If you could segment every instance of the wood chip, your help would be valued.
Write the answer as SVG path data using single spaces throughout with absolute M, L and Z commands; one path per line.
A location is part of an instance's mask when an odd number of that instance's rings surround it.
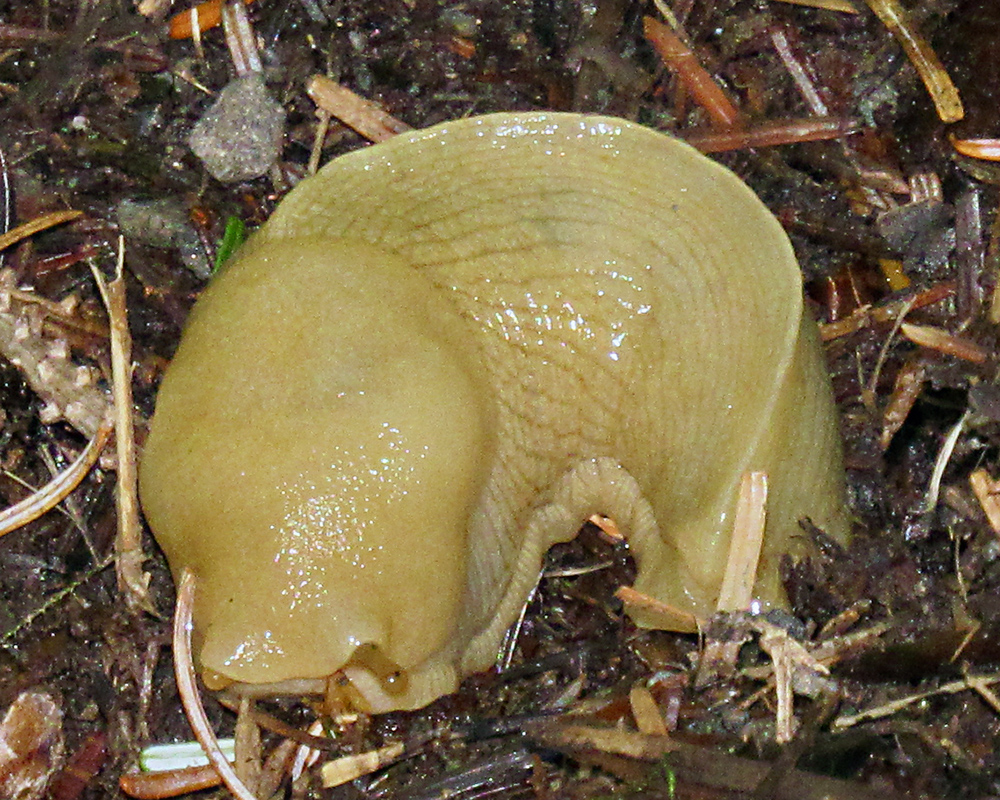
M 766 518 L 767 476 L 762 472 L 748 472 L 742 478 L 736 508 L 727 564 L 717 604 L 717 612 L 746 610 L 750 608 L 763 539 Z
M 615 596 L 629 607 L 640 608 L 659 617 L 658 626 L 666 630 L 672 630 L 684 632 L 693 632 L 704 628 L 704 622 L 689 612 L 663 602 L 627 586 L 622 586 L 616 591 Z
M 368 140 L 376 143 L 385 141 L 400 133 L 410 130 L 409 126 L 391 115 L 374 103 L 358 95 L 346 87 L 320 75 L 314 75 L 307 81 L 306 90 L 311 99 L 321 108 Z
M 633 717 L 640 732 L 648 735 L 665 736 L 669 733 L 657 703 L 649 689 L 641 685 L 636 685 L 630 690 L 629 699 Z

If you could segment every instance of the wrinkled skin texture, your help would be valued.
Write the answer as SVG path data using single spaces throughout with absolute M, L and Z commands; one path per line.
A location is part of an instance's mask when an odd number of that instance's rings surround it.
M 197 576 L 196 647 L 205 672 L 248 685 L 327 677 L 343 667 L 358 645 L 371 643 L 409 678 L 393 695 L 362 667 L 347 670 L 374 710 L 418 707 L 453 689 L 462 675 L 488 667 L 535 580 L 546 548 L 571 538 L 593 512 L 610 515 L 626 535 L 639 566 L 636 589 L 704 618 L 713 611 L 722 579 L 738 484 L 746 470 L 765 470 L 769 478 L 768 524 L 755 592 L 764 603 L 782 603 L 777 559 L 802 547 L 796 521 L 805 515 L 843 539 L 841 464 L 832 402 L 814 325 L 804 313 L 798 267 L 779 223 L 735 176 L 674 139 L 615 119 L 540 113 L 492 115 L 434 126 L 337 159 L 294 191 L 199 300 L 163 385 L 141 469 L 141 495 L 147 517 L 176 574 L 190 568 Z M 635 609 L 640 624 L 656 622 Z

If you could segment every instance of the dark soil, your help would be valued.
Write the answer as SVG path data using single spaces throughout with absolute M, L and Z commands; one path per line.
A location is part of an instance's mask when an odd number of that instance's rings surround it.
M 788 569 L 792 633 L 808 640 L 833 619 L 847 633 L 885 622 L 889 632 L 843 655 L 827 690 L 795 700 L 801 735 L 784 748 L 774 743 L 773 693 L 753 697 L 764 685 L 751 670 L 771 663 L 753 641 L 742 649 L 737 673 L 694 689 L 695 638 L 634 629 L 612 593 L 632 574 L 627 555 L 606 544 L 593 528 L 549 557 L 552 568 L 612 564 L 582 576 L 545 579 L 530 604 L 510 671 L 467 679 L 461 691 L 421 712 L 386 715 L 341 732 L 344 754 L 400 739 L 424 744 L 389 770 L 333 790 L 306 789 L 309 797 L 357 797 L 779 797 L 781 780 L 798 780 L 796 794 L 808 798 L 811 774 L 840 778 L 843 796 L 971 798 L 1000 796 L 1000 712 L 973 690 L 933 695 L 882 717 L 839 728 L 835 717 L 996 669 L 1000 658 L 1000 544 L 968 482 L 979 467 L 996 476 L 1000 436 L 996 328 L 989 315 L 998 265 L 997 164 L 956 155 L 948 137 L 1000 139 L 1000 12 L 991 0 L 913 2 L 915 20 L 958 85 L 967 109 L 966 121 L 945 127 L 903 51 L 867 7 L 852 15 L 763 0 L 674 0 L 701 63 L 720 79 L 751 123 L 812 115 L 773 41 L 782 33 L 832 115 L 857 122 L 846 142 L 822 142 L 733 151 L 714 156 L 745 178 L 786 226 L 800 258 L 813 311 L 823 322 L 843 321 L 865 303 L 880 308 L 930 293 L 941 299 L 910 311 L 906 321 L 938 326 L 977 344 L 986 358 L 975 362 L 892 337 L 894 314 L 828 340 L 827 349 L 843 420 L 849 487 L 858 531 L 851 548 Z M 221 28 L 205 32 L 199 59 L 191 41 L 166 38 L 164 22 L 145 19 L 125 0 L 0 0 L 0 139 L 14 196 L 12 226 L 62 208 L 80 209 L 82 218 L 24 240 L 4 254 L 19 283 L 54 301 L 77 297 L 76 315 L 90 326 L 59 328 L 77 360 L 108 371 L 109 348 L 91 263 L 110 273 L 115 261 L 122 201 L 157 201 L 179 217 L 163 236 L 129 236 L 126 263 L 140 440 L 153 407 L 156 386 L 203 280 L 190 266 L 211 266 L 231 216 L 259 226 L 291 184 L 304 175 L 318 124 L 304 81 L 315 73 L 331 76 L 415 128 L 474 113 L 516 109 L 578 110 L 616 114 L 674 133 L 707 127 L 710 121 L 643 38 L 643 15 L 657 10 L 628 0 L 341 0 L 261 1 L 249 7 L 271 92 L 288 114 L 280 162 L 271 176 L 232 186 L 214 181 L 184 143 L 186 135 L 233 73 Z M 152 598 L 161 618 L 129 612 L 108 563 L 115 534 L 114 471 L 95 470 L 62 508 L 0 539 L 0 710 L 29 688 L 52 692 L 63 706 L 66 755 L 80 759 L 50 790 L 57 799 L 119 797 L 118 778 L 146 744 L 190 739 L 173 681 L 168 632 L 174 590 L 164 561 L 146 532 Z M 654 691 L 681 741 L 699 746 L 692 766 L 566 746 L 530 732 L 543 712 L 587 707 L 605 721 L 628 720 L 628 690 L 655 672 Z M 13 504 L 47 481 L 78 452 L 85 438 L 64 423 L 42 424 L 42 404 L 13 365 L 0 362 L 0 505 Z M 879 442 L 900 371 L 921 375 L 915 400 L 886 448 Z M 887 181 L 924 175 L 940 181 L 939 202 L 883 192 Z M 368 143 L 334 120 L 323 145 L 323 161 Z M 925 504 L 933 470 L 949 431 L 963 423 L 932 509 Z M 739 782 L 732 754 L 776 765 L 756 791 Z M 893 290 L 880 264 L 897 260 L 911 283 Z M 302 708 L 274 705 L 267 710 L 292 723 L 309 717 Z M 208 701 L 218 730 L 232 730 L 233 715 Z M 708 788 L 713 768 L 730 776 Z

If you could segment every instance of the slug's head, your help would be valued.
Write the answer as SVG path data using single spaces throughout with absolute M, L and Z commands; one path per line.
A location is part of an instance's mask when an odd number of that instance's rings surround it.
M 199 301 L 161 390 L 140 471 L 142 506 L 175 574 L 188 567 L 198 578 L 195 618 L 195 653 L 204 671 L 230 681 L 260 685 L 331 676 L 346 666 L 361 676 L 368 664 L 377 677 L 386 663 L 418 674 L 428 657 L 449 647 L 464 592 L 466 522 L 485 477 L 481 454 L 488 452 L 491 427 L 476 377 L 456 353 L 452 339 L 463 334 L 419 272 L 392 267 L 392 281 L 383 276 L 394 257 L 369 246 L 308 240 L 253 248 L 216 280 Z

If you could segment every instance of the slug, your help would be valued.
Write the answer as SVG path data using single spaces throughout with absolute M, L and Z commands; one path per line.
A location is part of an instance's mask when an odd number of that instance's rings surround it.
M 454 690 L 461 677 L 492 665 L 505 630 L 518 615 L 551 544 L 569 540 L 594 512 L 611 516 L 625 535 L 639 569 L 635 589 L 703 617 L 711 614 L 720 588 L 739 479 L 749 469 L 767 471 L 770 489 L 765 540 L 755 591 L 765 605 L 784 602 L 777 567 L 782 554 L 803 552 L 797 521 L 806 515 L 842 541 L 846 536 L 838 429 L 815 326 L 804 309 L 799 269 L 785 233 L 760 201 L 736 176 L 674 138 L 617 119 L 561 113 L 501 113 L 445 123 L 342 156 L 294 189 L 197 301 L 160 390 L 140 470 L 142 508 L 176 578 L 186 568 L 197 575 L 194 652 L 209 686 L 233 684 L 263 692 L 304 691 L 334 676 L 375 711 L 416 708 Z M 638 624 L 654 624 L 635 609 Z

